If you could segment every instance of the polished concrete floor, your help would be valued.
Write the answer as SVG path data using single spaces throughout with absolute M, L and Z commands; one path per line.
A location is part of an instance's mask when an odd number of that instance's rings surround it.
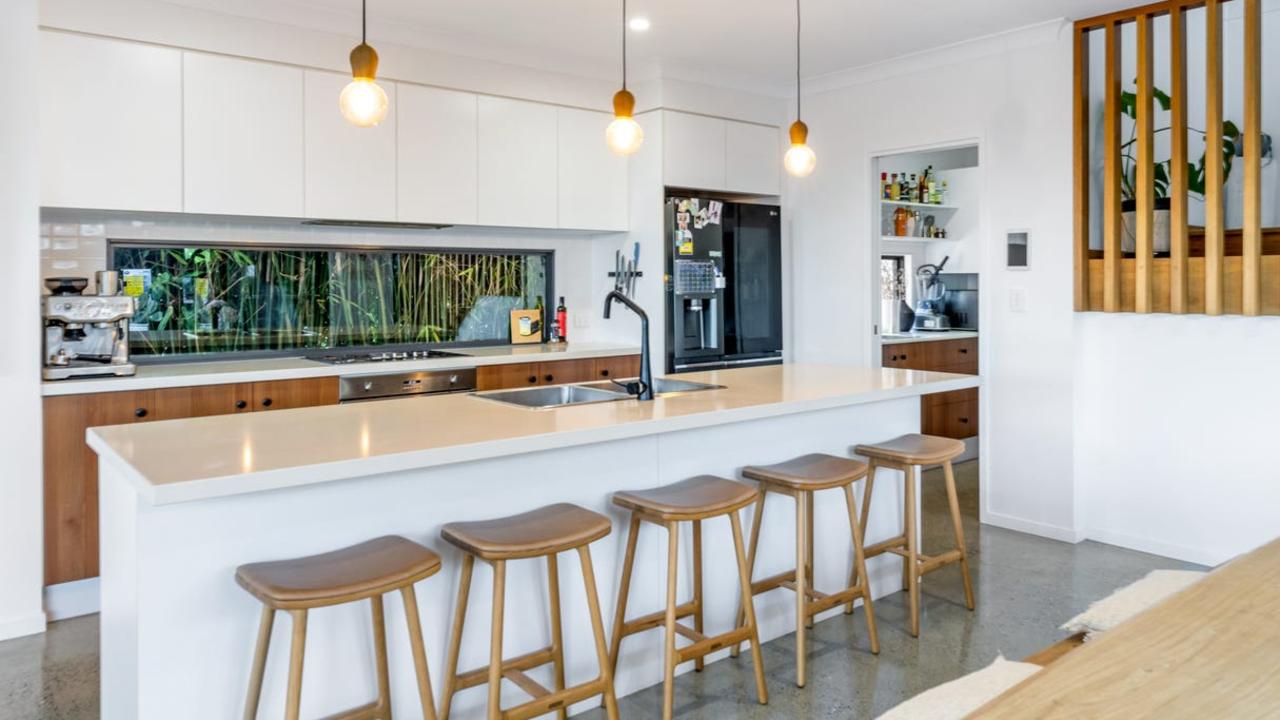
M 977 462 L 957 466 L 957 476 L 977 602 L 976 612 L 965 610 L 958 566 L 931 573 L 923 585 L 921 638 L 910 638 L 905 629 L 905 593 L 882 598 L 875 605 L 882 648 L 878 656 L 870 654 L 861 610 L 820 622 L 810 634 L 809 677 L 804 690 L 793 685 L 794 636 L 781 637 L 763 646 L 771 701 L 767 707 L 756 704 L 750 656 L 709 664 L 703 672 L 685 674 L 677 679 L 677 716 L 691 720 L 737 718 L 871 718 L 923 690 L 989 664 L 998 654 L 1017 660 L 1063 637 L 1057 626 L 1099 598 L 1157 568 L 1194 567 L 1166 559 L 1091 542 L 1072 545 L 992 527 L 980 527 L 977 521 Z M 98 625 L 96 615 L 52 624 L 45 635 L 0 642 L 0 720 L 95 720 L 98 716 Z M 940 473 L 931 470 L 924 478 L 923 507 L 924 551 L 929 552 L 950 547 L 950 525 Z M 620 699 L 620 715 L 629 718 L 660 717 L 661 686 Z M 595 720 L 604 716 L 597 711 L 579 717 Z

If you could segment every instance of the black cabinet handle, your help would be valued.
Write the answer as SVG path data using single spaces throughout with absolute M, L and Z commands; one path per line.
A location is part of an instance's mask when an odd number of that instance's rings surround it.
M 960 351 L 959 352 L 963 354 L 967 354 L 968 351 L 967 348 L 962 348 L 958 350 Z
M 547 374 L 544 378 L 545 382 L 549 382 L 547 383 L 553 382 L 554 378 L 555 377 L 551 374 Z
M 905 360 L 909 359 L 907 357 L 907 355 L 903 354 L 900 359 L 905 361 Z
M 134 413 L 136 418 L 145 418 L 148 414 L 148 410 L 145 408 L 137 408 Z
M 891 358 L 891 361 L 896 361 L 899 359 L 897 355 L 893 355 Z
M 235 404 L 235 409 L 245 409 L 248 403 L 244 400 L 238 400 Z
M 272 399 L 268 397 L 269 398 L 264 398 L 262 401 L 262 406 L 265 407 L 270 407 L 273 403 Z
M 537 382 L 537 378 L 536 375 L 530 375 L 528 378 L 528 382 L 532 384 Z
M 961 417 L 963 418 L 959 418 L 959 422 L 967 424 L 970 420 L 966 417 Z
M 610 371 L 607 369 L 602 369 L 600 373 L 601 377 L 607 377 L 610 375 Z

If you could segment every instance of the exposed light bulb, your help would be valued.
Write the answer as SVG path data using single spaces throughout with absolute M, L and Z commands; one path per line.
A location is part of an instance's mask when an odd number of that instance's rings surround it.
M 628 25 L 631 30 L 638 32 L 644 32 L 650 29 L 651 25 L 650 20 L 645 17 L 635 17 L 630 20 Z
M 634 119 L 633 114 L 635 102 L 634 96 L 628 91 L 624 89 L 615 94 L 614 99 L 615 118 L 606 129 L 606 142 L 612 152 L 622 155 L 630 155 L 636 152 L 643 143 L 644 135 L 642 127 Z
M 807 125 L 798 120 L 792 124 L 790 130 L 791 146 L 784 156 L 784 167 L 789 174 L 798 178 L 804 178 L 812 173 L 816 165 L 816 154 L 807 144 Z
M 386 117 L 389 107 L 388 95 L 374 80 L 367 78 L 355 78 L 341 92 L 339 102 L 342 115 L 348 122 L 360 127 L 372 127 L 377 125 Z

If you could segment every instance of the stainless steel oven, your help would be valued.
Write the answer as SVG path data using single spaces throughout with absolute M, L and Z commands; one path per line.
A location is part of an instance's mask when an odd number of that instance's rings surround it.
M 339 391 L 339 402 L 344 403 L 406 397 L 418 397 L 436 394 L 466 392 L 476 390 L 476 368 L 459 368 L 436 370 L 398 372 L 348 376 L 340 378 Z

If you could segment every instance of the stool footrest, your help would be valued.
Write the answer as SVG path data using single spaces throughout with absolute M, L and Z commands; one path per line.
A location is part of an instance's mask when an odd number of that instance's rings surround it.
M 537 699 L 545 697 L 551 694 L 551 691 L 527 675 L 524 671 L 512 669 L 503 671 L 502 675 L 519 687 L 533 698 Z
M 809 602 L 821 600 L 829 596 L 825 593 L 817 590 L 811 587 L 806 587 L 806 595 Z M 790 590 L 795 591 L 796 587 L 794 579 L 789 579 L 779 583 L 779 587 L 785 588 Z
M 751 586 L 752 595 L 758 595 L 783 586 L 785 582 L 794 581 L 795 575 L 795 570 L 793 569 L 760 580 L 754 581 Z
M 942 567 L 946 565 L 958 562 L 962 559 L 962 554 L 960 550 L 951 550 L 935 556 L 918 556 L 919 564 L 919 573 L 922 575 Z
M 893 552 L 897 548 L 905 547 L 907 540 L 905 534 L 867 546 L 864 550 L 864 557 L 867 559 L 889 552 Z
M 691 645 L 676 649 L 676 663 L 679 664 L 702 657 L 712 652 L 747 641 L 752 637 L 750 628 L 743 626 L 714 637 L 705 637 Z M 677 624 L 677 630 L 681 627 Z
M 624 637 L 651 629 L 659 627 L 665 624 L 666 612 L 662 610 L 624 622 L 619 637 Z M 691 601 L 676 607 L 676 616 L 677 620 L 694 615 L 698 609 L 698 602 Z
M 864 587 L 861 584 L 827 595 L 820 599 L 806 604 L 806 611 L 808 615 L 813 616 L 840 605 L 844 605 L 855 599 L 864 597 Z
M 322 720 L 375 720 L 388 716 L 388 708 L 384 706 L 382 702 L 376 700 L 368 704 L 327 716 Z
M 522 671 L 536 668 L 554 661 L 553 648 L 548 647 L 503 661 L 502 670 L 504 676 L 510 671 Z M 488 665 L 457 675 L 456 686 L 457 690 L 462 690 L 484 684 L 488 681 L 489 666 Z
M 680 623 L 676 623 L 675 628 L 676 633 L 696 643 L 707 639 L 707 636 L 696 630 Z
M 567 707 L 572 704 L 606 692 L 608 683 L 601 677 L 588 682 L 536 698 L 502 712 L 500 716 L 506 720 L 525 720 L 536 717 Z

